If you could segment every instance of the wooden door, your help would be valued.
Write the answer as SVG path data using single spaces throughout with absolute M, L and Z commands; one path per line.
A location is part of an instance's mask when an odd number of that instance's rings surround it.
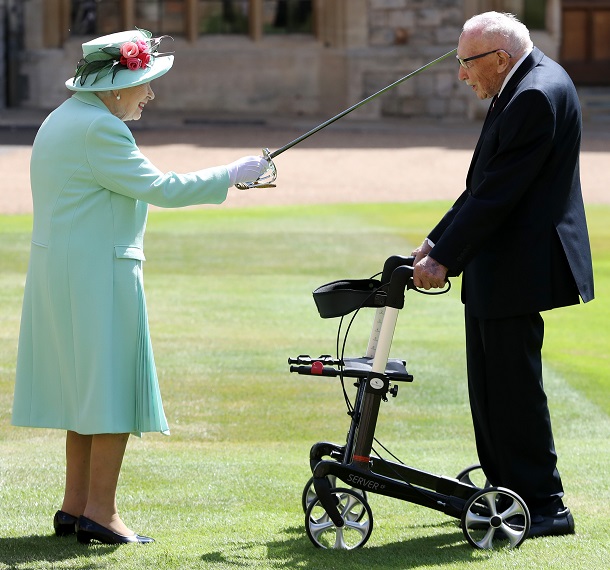
M 562 4 L 562 28 L 561 63 L 577 85 L 610 85 L 610 0 L 564 0 Z

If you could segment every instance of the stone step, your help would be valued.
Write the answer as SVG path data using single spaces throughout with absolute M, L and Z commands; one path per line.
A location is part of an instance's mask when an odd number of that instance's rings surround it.
M 610 122 L 610 87 L 578 87 L 577 90 L 581 105 L 584 120 L 598 120 Z

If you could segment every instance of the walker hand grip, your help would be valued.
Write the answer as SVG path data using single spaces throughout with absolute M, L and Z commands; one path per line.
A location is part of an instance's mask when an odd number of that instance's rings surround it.
M 293 373 L 293 372 L 304 375 L 323 376 L 337 377 L 340 373 L 339 371 L 329 366 L 325 366 L 318 368 L 313 365 L 311 366 L 290 366 L 290 372 Z
M 381 280 L 382 284 L 386 284 L 391 281 L 392 274 L 396 268 L 402 266 L 406 266 L 413 267 L 415 260 L 415 256 L 410 256 L 408 257 L 395 255 L 388 258 L 385 263 L 384 266 Z
M 414 287 L 412 279 L 413 273 L 413 267 L 415 260 L 415 256 L 401 256 L 395 255 L 390 257 L 385 261 L 382 276 L 381 282 L 385 284 L 389 283 L 388 294 L 386 306 L 401 309 L 404 307 L 404 291 Z
M 413 267 L 408 265 L 400 265 L 393 270 L 390 281 L 386 304 L 387 307 L 392 307 L 398 309 L 402 309 L 404 306 L 404 294 L 406 289 L 414 288 L 413 279 Z

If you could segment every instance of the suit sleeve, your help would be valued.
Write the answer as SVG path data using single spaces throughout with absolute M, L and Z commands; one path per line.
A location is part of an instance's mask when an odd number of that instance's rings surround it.
M 476 165 L 476 169 L 483 173 L 476 176 L 473 187 L 466 190 L 429 236 L 436 244 L 430 255 L 437 261 L 449 268 L 452 273 L 459 274 L 470 260 L 514 210 L 526 193 L 534 191 L 536 179 L 545 160 L 552 148 L 555 125 L 554 109 L 544 92 L 532 89 L 522 92 L 513 99 L 497 119 L 497 123 L 484 136 L 494 139 L 482 145 L 497 145 L 487 156 L 485 165 Z
M 468 197 L 468 192 L 466 189 L 456 201 L 443 217 L 434 229 L 430 232 L 428 236 L 433 243 L 437 243 L 440 239 L 445 230 L 450 224 Z
M 226 199 L 230 183 L 227 169 L 223 166 L 209 168 L 185 174 L 178 174 L 173 172 L 163 173 L 150 162 L 140 151 L 128 127 L 117 118 L 104 116 L 93 122 L 88 130 L 85 141 L 87 158 L 96 181 L 103 187 L 113 192 L 160 207 L 179 207 L 197 204 L 220 204 Z

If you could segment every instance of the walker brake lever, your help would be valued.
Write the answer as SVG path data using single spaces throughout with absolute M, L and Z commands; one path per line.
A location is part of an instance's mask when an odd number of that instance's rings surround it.
M 272 188 L 276 187 L 275 181 L 277 177 L 277 170 L 271 156 L 271 154 L 268 148 L 262 148 L 263 157 L 268 163 L 268 168 L 259 178 L 252 182 L 242 183 L 236 183 L 235 187 L 240 190 L 245 190 L 257 188 Z

